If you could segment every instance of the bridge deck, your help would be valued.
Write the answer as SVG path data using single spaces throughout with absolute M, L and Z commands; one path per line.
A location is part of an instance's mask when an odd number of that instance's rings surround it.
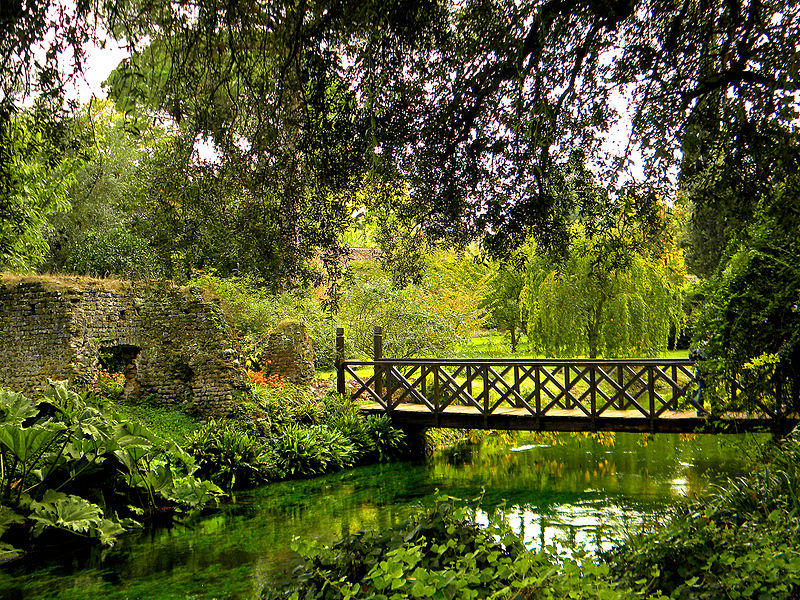
M 499 407 L 489 414 L 484 414 L 474 406 L 448 406 L 437 413 L 432 412 L 426 405 L 403 403 L 393 408 L 390 415 L 394 424 L 401 427 L 405 426 L 538 431 L 577 432 L 605 431 L 659 433 L 732 433 L 756 431 L 774 431 L 776 420 L 765 416 L 737 414 L 727 414 L 722 418 L 711 418 L 697 415 L 696 411 L 664 411 L 655 419 L 648 418 L 637 410 L 608 410 L 593 419 L 580 410 L 552 409 L 538 418 L 524 408 Z M 366 414 L 387 414 L 386 408 L 375 402 L 362 405 L 359 409 Z M 781 420 L 781 429 L 794 427 L 798 421 L 797 417 Z

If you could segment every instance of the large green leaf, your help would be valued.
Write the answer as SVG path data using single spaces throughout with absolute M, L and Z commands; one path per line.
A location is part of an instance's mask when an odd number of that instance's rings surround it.
M 163 440 L 154 434 L 148 429 L 140 424 L 128 421 L 124 421 L 114 425 L 114 437 L 121 448 L 132 445 L 136 446 L 149 447 L 163 444 Z
M 195 507 L 200 506 L 210 501 L 215 501 L 220 497 L 225 495 L 222 489 L 211 482 L 206 480 L 200 480 L 192 476 L 180 477 L 182 478 L 175 477 L 173 486 L 168 495 L 164 494 L 167 499 L 185 506 Z
M 0 443 L 13 453 L 21 463 L 25 464 L 34 457 L 66 429 L 62 424 L 50 423 L 46 425 L 34 425 L 24 429 L 18 423 L 2 423 L 0 427 Z
M 155 492 L 163 495 L 173 488 L 173 476 L 169 464 L 162 463 L 151 467 L 147 473 L 145 479 L 147 486 Z
M 47 490 L 42 500 L 30 502 L 32 511 L 30 518 L 36 521 L 34 532 L 37 535 L 47 527 L 54 527 L 84 534 L 93 534 L 103 523 L 103 512 L 98 506 L 79 496 L 69 495 L 51 490 Z
M 38 403 L 29 399 L 22 394 L 0 389 L 0 409 L 3 421 L 11 423 L 21 423 L 25 420 L 38 414 Z

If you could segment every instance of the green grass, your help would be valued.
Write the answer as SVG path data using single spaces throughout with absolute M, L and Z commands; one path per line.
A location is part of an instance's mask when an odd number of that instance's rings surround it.
M 162 405 L 158 405 L 145 401 L 136 403 L 119 401 L 112 405 L 113 410 L 123 419 L 142 423 L 158 436 L 172 440 L 179 444 L 184 443 L 188 436 L 201 427 L 201 421 L 186 414 L 178 409 Z
M 516 353 L 511 353 L 510 339 L 506 334 L 496 332 L 483 332 L 479 335 L 469 338 L 459 347 L 459 354 L 466 358 L 550 358 L 543 355 L 530 352 L 526 336 L 522 336 L 518 344 Z M 668 350 L 658 355 L 657 358 L 676 359 L 688 357 L 688 349 Z M 587 358 L 584 354 L 573 358 Z

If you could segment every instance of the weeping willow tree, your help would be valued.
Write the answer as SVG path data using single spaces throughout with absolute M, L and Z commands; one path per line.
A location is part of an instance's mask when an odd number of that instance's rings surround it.
M 528 319 L 528 337 L 533 351 L 553 356 L 572 356 L 587 355 L 591 357 L 653 356 L 666 348 L 671 324 L 680 327 L 683 321 L 682 298 L 683 265 L 679 255 L 669 252 L 658 259 L 646 253 L 631 251 L 621 261 L 618 255 L 612 260 L 605 241 L 581 237 L 575 241 L 569 254 L 559 260 L 533 253 L 526 266 L 526 284 L 521 296 Z

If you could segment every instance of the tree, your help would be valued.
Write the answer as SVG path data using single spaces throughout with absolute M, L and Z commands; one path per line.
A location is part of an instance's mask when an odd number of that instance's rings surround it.
M 527 318 L 523 309 L 521 297 L 526 284 L 525 267 L 527 255 L 521 252 L 513 259 L 499 265 L 493 273 L 487 285 L 487 292 L 481 302 L 480 307 L 487 311 L 487 323 L 506 332 L 510 339 L 511 352 L 516 354 L 518 341 L 518 331 L 526 329 Z
M 650 236 L 641 235 L 647 231 L 636 219 L 639 212 L 627 208 L 636 198 L 618 199 L 614 208 L 603 219 L 609 221 L 604 228 L 595 231 L 587 229 L 579 219 L 574 222 L 575 236 L 568 253 L 559 257 L 535 248 L 526 264 L 526 282 L 522 297 L 527 317 L 528 339 L 534 351 L 560 356 L 587 355 L 591 358 L 606 356 L 654 355 L 666 349 L 671 325 L 679 329 L 684 319 L 682 311 L 682 289 L 685 272 L 681 252 L 675 248 L 669 213 L 662 204 L 660 214 L 650 215 L 647 223 L 660 222 L 663 226 L 652 231 Z
M 132 22 L 151 35 L 148 45 L 121 65 L 109 80 L 113 97 L 124 111 L 147 111 L 177 122 L 187 140 L 203 137 L 212 142 L 224 171 L 235 174 L 250 195 L 277 201 L 278 240 L 274 254 L 280 259 L 272 276 L 291 286 L 300 280 L 302 265 L 320 247 L 327 270 L 338 274 L 344 249 L 337 242 L 350 217 L 345 205 L 361 184 L 365 170 L 373 163 L 374 141 L 368 133 L 372 126 L 345 69 L 350 42 L 373 34 L 400 52 L 424 34 L 426 19 L 413 17 L 425 3 L 401 2 L 388 8 L 378 3 L 281 2 L 256 4 L 236 1 L 219 4 L 213 1 L 198 3 L 157 2 L 145 12 L 122 11 L 114 17 L 115 31 Z M 367 32 L 361 28 L 372 22 L 382 28 Z M 193 158 L 190 153 L 182 158 L 186 167 Z
M 154 150 L 167 136 L 165 130 L 152 126 L 134 130 L 122 114 L 117 112 L 109 100 L 94 100 L 69 120 L 74 142 L 78 144 L 84 162 L 75 174 L 75 183 L 69 190 L 70 211 L 50 214 L 49 221 L 52 228 L 48 235 L 49 255 L 44 267 L 56 271 L 76 271 L 82 274 L 103 275 L 107 273 L 123 276 L 139 275 L 152 277 L 163 273 L 153 262 L 153 252 L 148 246 L 148 238 L 137 235 L 132 229 L 133 218 L 144 208 L 139 204 L 146 184 L 146 167 Z
M 651 187 L 665 184 L 683 149 L 710 131 L 773 119 L 784 127 L 797 119 L 797 48 L 800 41 L 800 6 L 785 0 L 710 1 L 615 0 L 611 2 L 546 0 L 453 2 L 445 0 L 271 2 L 160 0 L 144 3 L 77 3 L 74 17 L 53 23 L 46 18 L 47 2 L 32 2 L 30 16 L 14 3 L 3 15 L 3 68 L 12 73 L 18 56 L 34 57 L 32 49 L 55 26 L 58 43 L 76 48 L 93 35 L 94 16 L 107 31 L 138 50 L 110 81 L 115 97 L 129 109 L 134 103 L 171 118 L 192 140 L 207 135 L 255 196 L 268 195 L 280 202 L 280 253 L 285 278 L 292 281 L 303 253 L 315 246 L 338 247 L 334 231 L 348 220 L 341 203 L 361 182 L 364 169 L 372 169 L 387 181 L 407 183 L 425 236 L 461 242 L 488 234 L 487 248 L 501 253 L 536 234 L 540 244 L 565 244 L 572 210 L 557 192 L 559 168 L 576 148 L 596 162 L 609 182 L 625 171 L 633 149 L 641 150 Z M 632 123 L 623 151 L 604 158 L 601 145 L 620 115 L 614 106 L 627 105 Z M 335 269 L 339 259 L 330 251 L 328 265 Z
M 365 281 L 354 281 L 344 289 L 342 306 L 336 320 L 345 328 L 346 339 L 355 351 L 361 355 L 372 356 L 374 326 L 382 326 L 384 339 L 383 353 L 385 357 L 404 358 L 448 355 L 459 338 L 459 318 L 449 308 L 417 286 L 410 285 L 402 289 L 395 289 L 387 278 L 376 277 Z
M 48 215 L 54 212 L 69 210 L 68 191 L 75 181 L 74 174 L 79 165 L 79 159 L 66 157 L 58 146 L 58 134 L 50 129 L 47 121 L 40 122 L 37 116 L 39 110 L 32 110 L 4 123 L 0 122 L 0 162 L 4 171 L 0 188 L 0 269 L 8 269 L 16 271 L 29 271 L 44 262 L 48 253 L 47 235 L 48 231 Z
M 744 381 L 748 390 L 758 389 L 767 397 L 776 400 L 780 392 L 790 410 L 800 410 L 800 258 L 800 138 L 786 135 L 782 145 L 771 147 L 779 169 L 774 175 L 770 189 L 759 186 L 761 193 L 754 199 L 751 219 L 748 226 L 731 240 L 725 250 L 721 264 L 705 285 L 706 299 L 695 330 L 695 342 L 708 345 L 707 376 L 722 390 L 729 390 L 729 382 L 734 378 Z
M 542 0 L 527 2 L 466 2 L 449 12 L 450 24 L 438 45 L 409 55 L 404 69 L 386 73 L 374 95 L 365 94 L 383 126 L 378 136 L 383 155 L 409 183 L 430 235 L 447 237 L 491 234 L 493 248 L 521 244 L 531 232 L 544 244 L 562 240 L 570 219 L 570 208 L 563 206 L 553 178 L 575 148 L 581 149 L 601 166 L 606 179 L 612 182 L 626 167 L 632 149 L 641 149 L 650 187 L 669 184 L 669 171 L 680 162 L 680 150 L 700 133 L 695 124 L 700 120 L 719 127 L 777 117 L 785 125 L 797 117 L 796 49 L 800 40 L 800 8 L 793 2 L 656 1 L 572 2 Z M 614 98 L 623 98 L 631 117 L 630 135 L 621 152 L 603 159 L 600 145 L 617 118 Z

